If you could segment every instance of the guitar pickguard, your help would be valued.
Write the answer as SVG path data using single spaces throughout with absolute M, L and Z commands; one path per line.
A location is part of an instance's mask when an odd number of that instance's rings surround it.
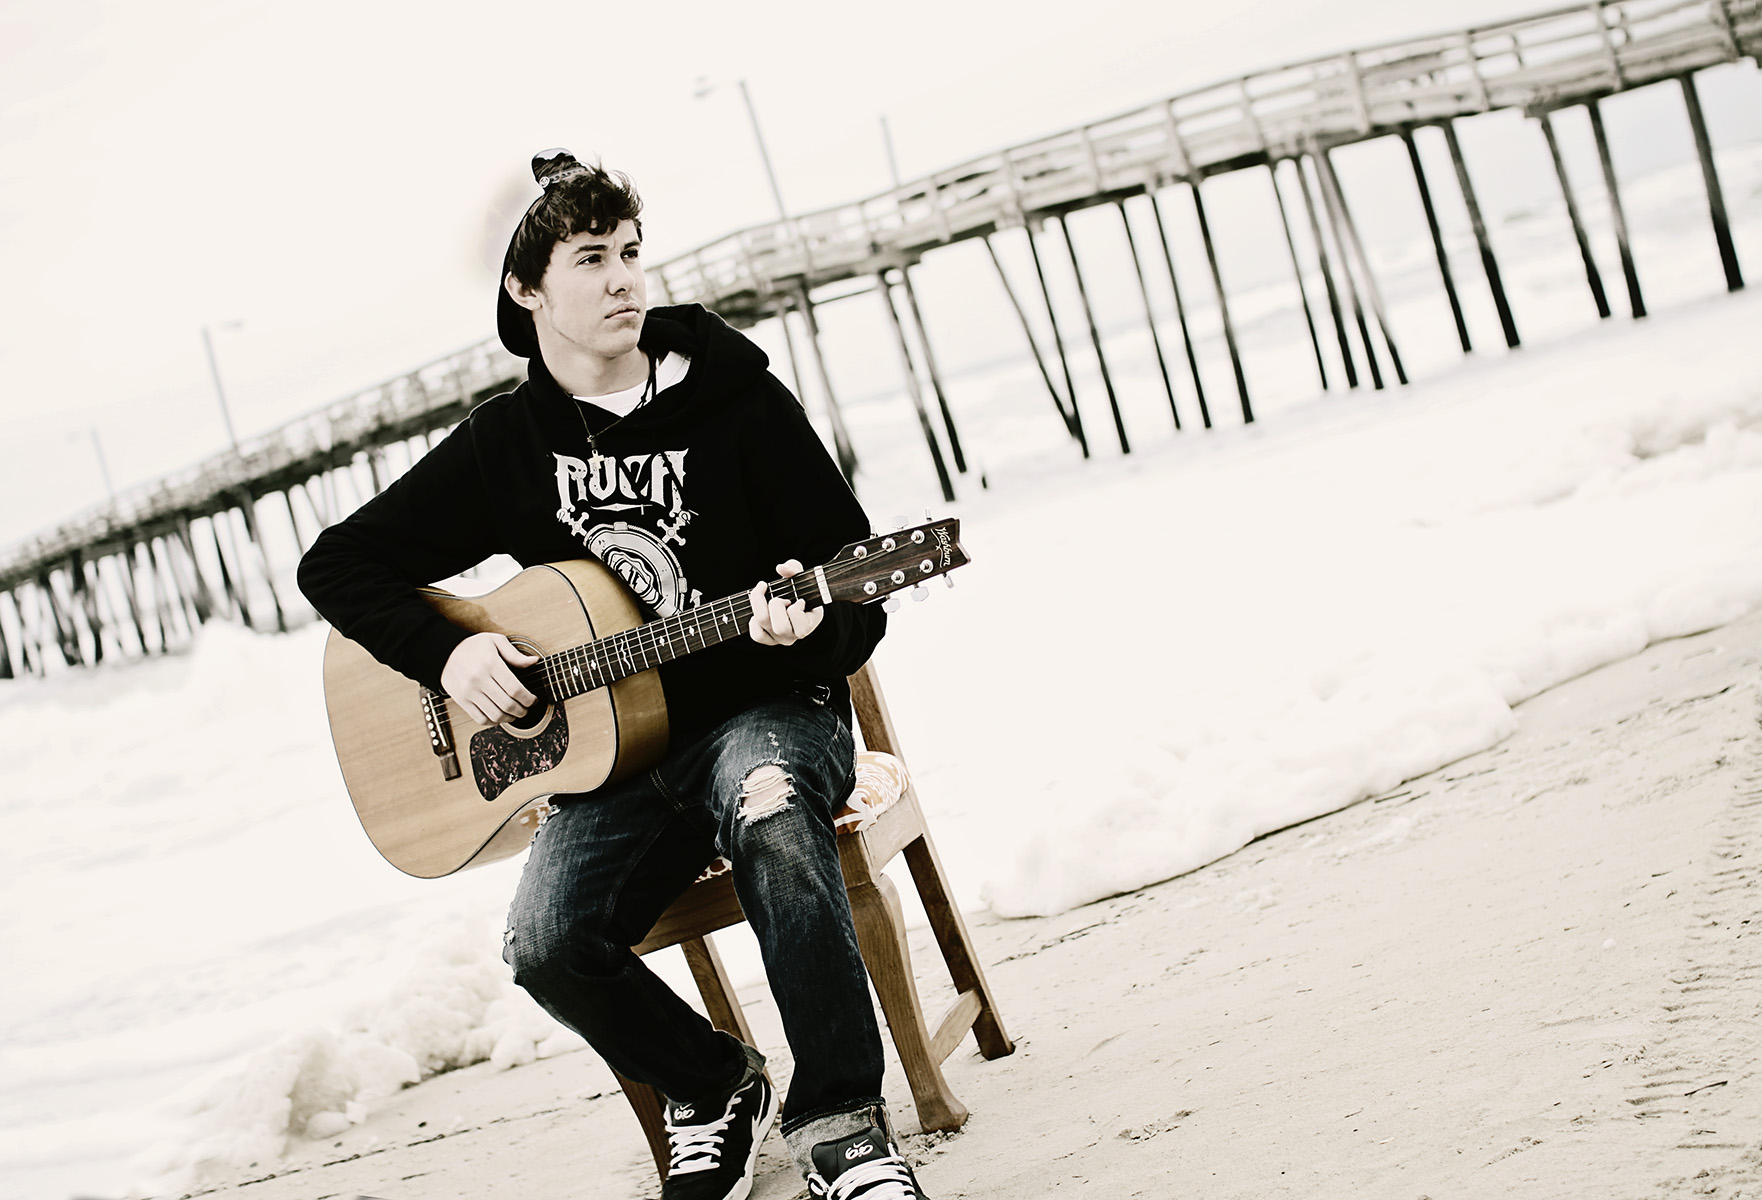
M 565 707 L 559 703 L 553 705 L 550 724 L 534 737 L 515 737 L 499 726 L 483 729 L 471 737 L 469 747 L 473 776 L 485 801 L 493 801 L 509 787 L 523 779 L 549 771 L 560 765 L 568 749 L 569 733 Z

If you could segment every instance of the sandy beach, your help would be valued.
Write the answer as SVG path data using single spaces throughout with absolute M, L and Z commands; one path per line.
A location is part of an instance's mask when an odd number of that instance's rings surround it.
M 1018 1051 L 987 1063 L 966 1043 L 948 1063 L 948 1076 L 973 1115 L 961 1132 L 906 1137 L 926 1189 L 939 1200 L 1052 1194 L 1161 1197 L 1365 1196 L 1394 1197 L 1757 1195 L 1762 1187 L 1762 1088 L 1755 1070 L 1762 1028 L 1755 935 L 1761 770 L 1762 613 L 1727 627 L 1663 643 L 1543 693 L 1517 708 L 1517 731 L 1501 743 L 1356 806 L 1261 839 L 1218 863 L 1150 888 L 1043 919 L 978 919 L 975 931 Z M 437 1077 L 374 1105 L 364 1123 L 198 1194 L 280 1198 L 652 1197 L 660 1190 L 638 1128 L 603 1063 L 584 1050 L 501 1073 L 485 1064 Z M 777 1200 L 806 1194 L 775 1135 L 765 1149 L 754 1197 Z M 743 995 L 763 1048 L 786 1080 L 788 1055 L 762 986 Z M 913 940 L 930 1010 L 948 998 L 922 929 Z M 917 1125 L 897 1068 L 886 1086 L 902 1129 Z

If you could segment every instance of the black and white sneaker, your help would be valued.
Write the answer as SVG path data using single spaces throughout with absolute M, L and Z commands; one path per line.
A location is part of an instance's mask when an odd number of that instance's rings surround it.
M 808 1176 L 809 1196 L 826 1200 L 929 1200 L 920 1188 L 909 1164 L 879 1128 L 872 1128 L 841 1140 L 815 1146 L 810 1153 L 814 1169 Z
M 663 1112 L 670 1148 L 669 1172 L 662 1191 L 662 1200 L 744 1200 L 750 1193 L 760 1146 L 778 1115 L 778 1099 L 768 1079 L 762 1074 L 763 1058 L 747 1048 L 749 1066 L 746 1075 L 732 1093 L 714 1098 L 711 1102 L 668 1101 Z

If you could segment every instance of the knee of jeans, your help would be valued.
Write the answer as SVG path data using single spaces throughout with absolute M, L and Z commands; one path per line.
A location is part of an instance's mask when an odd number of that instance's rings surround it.
M 740 824 L 749 825 L 784 812 L 791 807 L 791 799 L 796 795 L 793 777 L 782 762 L 765 762 L 755 767 L 743 779 L 737 818 Z
M 617 973 L 624 965 L 618 950 L 592 920 L 582 920 L 566 925 L 543 919 L 523 919 L 516 914 L 511 914 L 504 936 L 503 958 L 512 969 L 515 981 L 525 987 L 560 970 L 588 976 L 609 976 Z
M 824 877 L 837 878 L 839 871 L 835 836 L 828 823 L 785 784 L 772 779 L 761 788 L 760 803 L 765 806 L 758 815 L 737 815 L 733 832 L 733 856 L 749 873 L 749 877 L 768 892 L 782 889 L 786 892 L 817 888 Z

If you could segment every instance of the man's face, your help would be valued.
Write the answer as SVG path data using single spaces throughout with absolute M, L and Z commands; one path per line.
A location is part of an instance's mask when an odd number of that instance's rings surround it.
M 531 311 L 542 344 L 560 342 L 576 352 L 613 360 L 636 349 L 646 311 L 646 283 L 640 260 L 641 238 L 634 223 L 626 220 L 610 233 L 581 232 L 555 245 L 539 288 L 528 289 L 510 274 L 504 283 L 515 301 Z

